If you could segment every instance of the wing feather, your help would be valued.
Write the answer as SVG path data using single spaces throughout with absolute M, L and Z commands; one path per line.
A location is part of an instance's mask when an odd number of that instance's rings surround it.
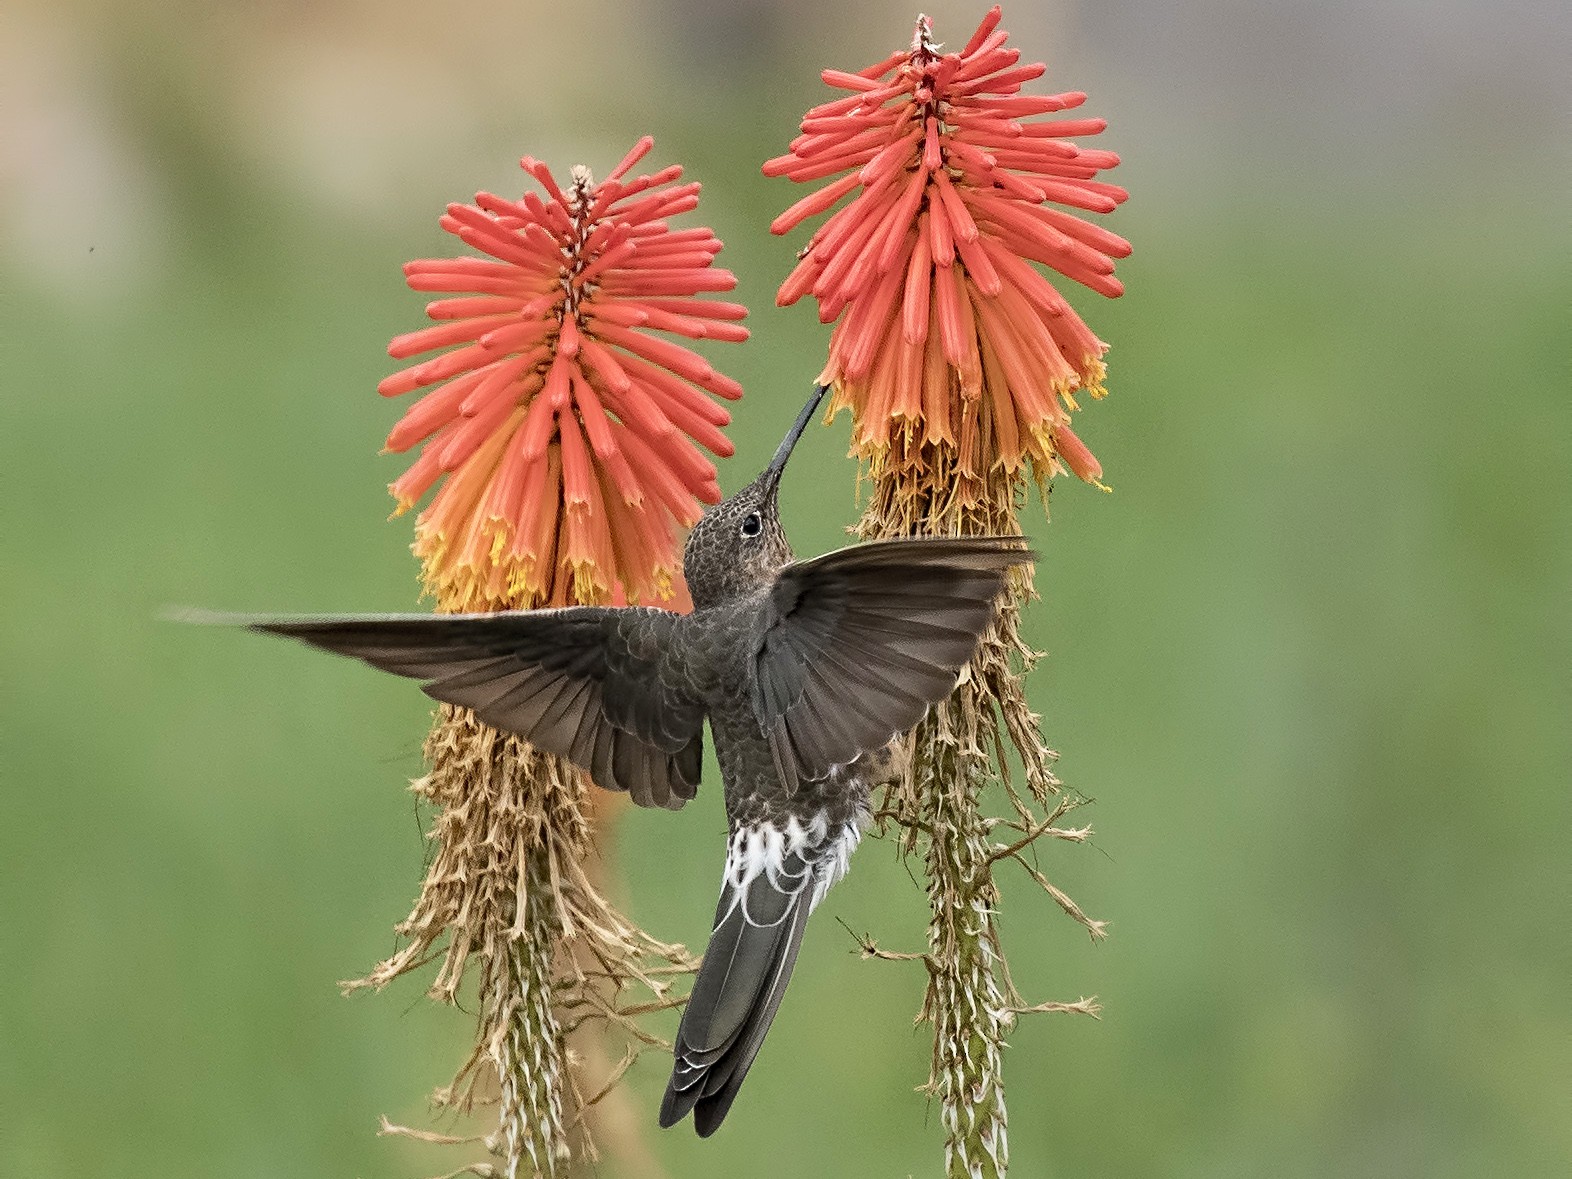
M 786 567 L 778 576 L 762 618 L 753 663 L 753 705 L 784 785 L 790 790 L 802 779 L 815 780 L 917 724 L 928 707 L 949 692 L 990 624 L 1009 569 L 1035 560 L 1020 536 L 960 538 L 913 538 L 864 544 Z
M 257 631 L 291 637 L 424 683 L 422 689 L 437 700 L 473 709 L 481 720 L 576 763 L 604 788 L 627 791 L 642 805 L 677 807 L 696 794 L 702 763 L 703 704 L 661 676 L 678 616 L 651 608 L 574 608 L 472 615 L 403 615 L 237 619 Z

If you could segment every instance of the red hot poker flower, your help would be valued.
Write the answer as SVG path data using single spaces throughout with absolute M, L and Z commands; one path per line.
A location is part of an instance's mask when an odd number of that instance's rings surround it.
M 437 325 L 393 339 L 388 353 L 399 360 L 449 346 L 452 350 L 391 375 L 378 385 L 384 397 L 429 388 L 390 432 L 385 448 L 398 453 L 424 442 L 415 463 L 389 487 L 403 513 L 445 475 L 446 479 L 417 521 L 414 551 L 423 559 L 425 583 L 444 610 L 478 610 L 670 596 L 678 560 L 676 526 L 696 520 L 700 502 L 720 499 L 714 466 L 699 446 L 724 457 L 734 449 L 722 432 L 730 414 L 708 396 L 737 399 L 742 388 L 689 349 L 652 333 L 735 341 L 746 339 L 744 306 L 696 297 L 736 287 L 734 275 L 711 265 L 722 245 L 709 228 L 673 230 L 666 219 L 697 207 L 699 184 L 679 184 L 680 166 L 625 179 L 654 142 L 645 136 L 599 185 L 577 166 L 565 191 L 544 164 L 526 156 L 520 163 L 544 191 L 513 200 L 479 192 L 473 205 L 451 204 L 440 224 L 486 256 L 416 260 L 404 267 L 411 289 L 454 295 L 426 306 Z
M 1102 118 L 1036 119 L 1081 106 L 1085 94 L 1024 95 L 1021 86 L 1046 72 L 1043 64 L 1018 65 L 1019 51 L 1007 48 L 995 6 L 960 52 L 939 53 L 927 17 L 920 18 L 911 48 L 856 73 L 823 70 L 824 82 L 852 93 L 809 111 L 787 155 L 766 162 L 763 172 L 809 183 L 846 173 L 783 211 L 770 228 L 779 235 L 856 193 L 817 230 L 776 297 L 783 306 L 812 293 L 825 323 L 837 320 L 823 381 L 835 383 L 837 403 L 853 409 L 858 449 L 877 464 L 887 456 L 894 437 L 955 447 L 961 472 L 976 475 L 996 464 L 1014 472 L 1029 458 L 1040 477 L 1068 469 L 1095 482 L 1102 468 L 1068 426 L 1076 389 L 1103 396 L 1104 345 L 1031 261 L 1109 297 L 1123 293 L 1112 262 L 1132 251 L 1126 240 L 1058 207 L 1107 213 L 1128 197 L 1125 190 L 1095 178 L 1119 162 L 1116 155 L 1069 142 L 1104 130 Z

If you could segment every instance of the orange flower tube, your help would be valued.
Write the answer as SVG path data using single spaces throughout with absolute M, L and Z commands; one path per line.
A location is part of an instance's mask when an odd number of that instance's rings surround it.
M 745 307 L 697 296 L 734 289 L 735 276 L 712 265 L 722 245 L 708 228 L 674 229 L 668 220 L 697 206 L 698 184 L 679 184 L 679 166 L 631 178 L 628 174 L 653 145 L 647 136 L 598 184 L 580 167 L 561 188 L 545 164 L 527 157 L 520 164 L 544 191 L 512 200 L 480 192 L 472 205 L 452 204 L 440 221 L 444 228 L 486 256 L 417 260 L 404 266 L 411 289 L 451 296 L 428 303 L 427 312 L 439 325 L 399 336 L 388 347 L 396 360 L 450 349 L 383 379 L 378 390 L 389 398 L 426 390 L 387 436 L 389 452 L 422 447 L 414 464 L 389 487 L 402 513 L 442 483 L 417 520 L 415 551 L 423 562 L 427 587 L 445 610 L 478 610 L 608 600 L 670 600 L 678 564 L 677 527 L 694 522 L 702 504 L 720 498 L 714 466 L 704 452 L 729 456 L 728 412 L 710 398 L 736 399 L 742 388 L 690 349 L 654 333 L 690 339 L 745 341 Z
M 1072 142 L 1104 131 L 1102 118 L 1045 118 L 1081 108 L 1087 95 L 1074 91 L 1038 96 L 1020 92 L 1046 70 L 1042 64 L 1020 65 L 994 7 L 961 50 L 942 54 L 924 17 L 909 49 L 855 73 L 825 69 L 823 81 L 850 94 L 809 110 L 788 153 L 765 163 L 764 173 L 807 183 L 837 177 L 778 216 L 770 229 L 780 235 L 851 197 L 817 229 L 777 295 L 782 306 L 812 294 L 823 322 L 837 321 L 821 382 L 834 384 L 837 405 L 852 409 L 858 450 L 878 466 L 897 435 L 926 442 L 962 443 L 957 459 L 962 474 L 978 477 L 990 463 L 1013 471 L 1029 461 L 1042 480 L 1065 469 L 1094 483 L 1102 468 L 1069 428 L 1078 389 L 1102 397 L 1106 348 L 1033 263 L 1107 297 L 1123 293 L 1113 261 L 1132 252 L 1128 241 L 1066 209 L 1107 214 L 1127 198 L 1126 190 L 1096 177 L 1119 163 L 1118 155 Z M 954 382 L 963 396 L 957 403 L 918 394 L 923 380 Z M 918 376 L 942 364 L 943 373 Z

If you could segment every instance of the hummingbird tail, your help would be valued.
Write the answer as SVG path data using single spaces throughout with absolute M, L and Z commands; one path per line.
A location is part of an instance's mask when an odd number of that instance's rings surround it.
M 682 1021 L 675 1048 L 675 1066 L 660 1109 L 659 1125 L 669 1128 L 692 1111 L 696 1132 L 703 1138 L 715 1132 L 729 1110 L 777 1012 L 797 956 L 810 907 L 805 894 L 791 900 L 778 926 L 751 925 L 739 913 L 715 929 Z M 703 1034 L 723 1024 L 730 1028 L 730 1034 L 718 1039 Z
M 849 822 L 829 840 L 822 814 L 805 828 L 793 818 L 784 831 L 768 822 L 735 830 L 732 836 L 714 930 L 676 1035 L 673 1073 L 660 1109 L 659 1125 L 669 1128 L 692 1111 L 696 1131 L 702 1138 L 714 1133 L 726 1116 L 775 1016 L 791 976 L 810 911 L 846 868 L 849 855 L 860 837 L 860 826 Z

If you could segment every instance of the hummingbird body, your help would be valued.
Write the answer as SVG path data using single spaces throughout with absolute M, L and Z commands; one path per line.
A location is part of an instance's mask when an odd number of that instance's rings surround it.
M 673 1074 L 659 1113 L 665 1127 L 692 1113 L 700 1136 L 716 1130 L 757 1054 L 789 980 L 809 914 L 845 871 L 869 818 L 869 778 L 889 743 L 950 691 L 988 626 L 1008 569 L 1033 560 L 1021 537 L 917 538 L 870 543 L 796 563 L 778 518 L 778 485 L 787 458 L 823 395 L 819 386 L 762 475 L 700 518 L 684 546 L 684 573 L 696 608 L 686 616 L 646 607 L 583 607 L 477 615 L 400 615 L 246 620 L 253 629 L 290 636 L 415 679 L 436 699 L 471 708 L 481 720 L 579 764 L 601 787 L 629 791 L 637 804 L 678 809 L 697 792 L 702 762 L 703 723 L 708 720 L 724 785 L 728 842 L 713 932 L 676 1036 Z

